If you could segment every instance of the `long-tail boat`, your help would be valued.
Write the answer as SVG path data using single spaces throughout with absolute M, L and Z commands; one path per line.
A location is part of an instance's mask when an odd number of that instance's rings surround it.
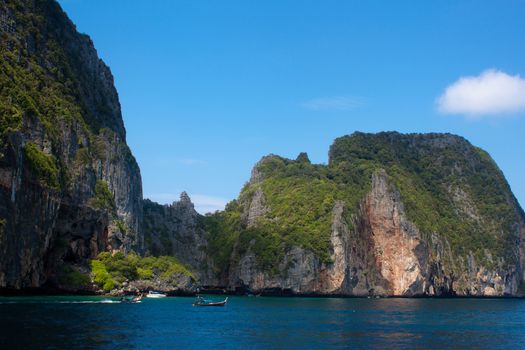
M 228 301 L 228 297 L 226 297 L 223 301 L 215 302 L 211 300 L 206 299 L 198 295 L 193 303 L 193 306 L 222 306 L 226 305 L 227 301 Z

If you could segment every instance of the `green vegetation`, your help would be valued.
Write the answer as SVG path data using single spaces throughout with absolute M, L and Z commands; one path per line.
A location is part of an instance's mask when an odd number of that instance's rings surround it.
M 119 252 L 113 255 L 108 252 L 99 253 L 98 258 L 91 261 L 91 266 L 94 282 L 106 291 L 108 291 L 116 287 L 121 286 L 124 281 L 130 281 L 140 279 L 149 280 L 147 279 L 159 278 L 167 281 L 171 280 L 173 276 L 181 274 L 189 277 L 195 279 L 194 275 L 174 257 L 167 256 L 153 257 L 141 257 L 133 252 L 126 255 Z
M 62 11 L 57 3 L 50 1 L 29 2 L 21 0 L 12 0 L 3 4 L 8 10 L 17 30 L 12 33 L 4 33 L 0 38 L 0 109 L 0 136 L 21 129 L 23 118 L 37 118 L 44 126 L 49 136 L 57 138 L 63 126 L 74 122 L 83 127 L 85 132 L 96 134 L 104 126 L 115 130 L 115 120 L 112 114 L 111 101 L 103 95 L 97 96 L 100 92 L 93 84 L 89 68 L 81 58 L 84 53 L 82 40 L 77 40 L 75 46 L 71 44 L 72 38 L 78 35 L 75 28 Z
M 86 148 L 81 148 L 77 151 L 76 156 L 76 162 L 77 162 L 82 166 L 86 167 L 90 165 L 92 161 L 92 158 L 90 153 L 88 149 Z
M 22 114 L 21 110 L 14 106 L 4 103 L 0 104 L 0 135 L 4 135 L 8 133 L 16 131 L 20 129 L 22 125 Z
M 12 0 L 0 3 L 3 21 L 12 22 L 12 30 L 3 32 L 0 36 L 0 155 L 10 142 L 17 142 L 7 136 L 16 132 L 21 133 L 27 141 L 35 137 L 48 139 L 57 159 L 45 155 L 32 143 L 28 143 L 25 150 L 29 163 L 33 166 L 30 170 L 43 185 L 56 189 L 67 189 L 74 178 L 75 169 L 71 169 L 66 155 L 55 151 L 68 149 L 66 144 L 75 135 L 82 144 L 76 156 L 77 166 L 88 167 L 96 160 L 105 160 L 107 142 L 120 143 L 118 157 L 133 160 L 128 148 L 123 142 L 125 138 L 120 114 L 115 109 L 116 102 L 112 95 L 112 87 L 107 87 L 107 72 L 99 72 L 103 65 L 92 57 L 96 53 L 89 40 L 79 33 L 55 1 L 37 1 Z M 93 76 L 94 72 L 101 74 L 104 78 Z
M 224 211 L 206 217 L 204 221 L 210 236 L 209 252 L 222 273 L 228 270 L 230 259 L 234 261 L 249 249 L 254 252 L 259 266 L 269 272 L 276 273 L 287 249 L 293 246 L 299 246 L 314 252 L 322 262 L 330 262 L 330 238 L 333 207 L 336 201 L 343 201 L 345 222 L 351 227 L 361 201 L 370 190 L 372 173 L 384 168 L 393 186 L 399 191 L 408 216 L 428 239 L 432 233 L 447 239 L 455 256 L 464 258 L 471 254 L 488 268 L 502 258 L 507 265 L 516 263 L 514 250 L 516 237 L 511 224 L 516 221 L 516 203 L 502 173 L 487 153 L 471 145 L 462 138 L 445 134 L 405 135 L 395 133 L 355 134 L 337 139 L 330 150 L 330 161 L 328 165 L 312 165 L 304 153 L 295 161 L 275 156 L 266 157 L 258 165 L 257 170 L 262 176 L 262 181 L 248 184 L 242 190 L 238 200 L 231 202 Z M 253 227 L 247 228 L 241 217 L 245 215 L 255 195 L 261 189 L 264 195 L 264 206 L 268 209 Z M 487 257 L 487 251 L 492 255 L 492 259 Z
M 486 258 L 485 250 L 489 251 L 493 257 L 503 258 L 507 264 L 513 264 L 515 256 L 512 251 L 516 237 L 510 225 L 516 221 L 516 203 L 502 173 L 488 154 L 459 137 L 440 134 L 414 135 L 403 135 L 395 133 L 381 133 L 374 135 L 357 133 L 349 137 L 344 137 L 337 140 L 330 152 L 335 163 L 346 160 L 353 162 L 366 161 L 385 169 L 400 192 L 409 217 L 424 234 L 436 233 L 446 239 L 457 256 L 465 256 L 472 253 L 477 260 L 488 266 L 492 263 Z
M 128 228 L 126 224 L 121 220 L 116 220 L 115 223 L 119 231 L 123 233 L 123 234 L 127 233 L 129 229 Z
M 70 121 L 74 119 L 83 123 L 78 102 L 75 97 L 76 93 L 71 69 L 63 51 L 57 43 L 51 40 L 46 44 L 49 49 L 45 58 L 58 64 L 52 68 L 45 69 L 39 62 L 39 58 L 29 52 L 23 43 L 8 37 L 3 40 L 0 50 L 1 61 L 0 78 L 0 84 L 3 88 L 0 92 L 0 130 L 2 134 L 19 130 L 22 125 L 22 118 L 26 112 L 33 117 L 38 117 L 50 135 L 55 136 L 59 133 L 60 119 Z M 44 18 L 28 13 L 17 11 L 18 19 L 28 26 L 19 28 L 28 32 L 38 32 L 43 25 Z
M 295 161 L 275 156 L 266 157 L 258 166 L 258 171 L 262 173 L 263 179 L 262 183 L 249 184 L 242 190 L 239 199 L 229 204 L 224 211 L 205 218 L 207 229 L 210 234 L 210 242 L 209 251 L 218 266 L 228 268 L 228 261 L 235 247 L 235 258 L 240 256 L 249 249 L 255 253 L 259 266 L 269 272 L 276 273 L 287 249 L 298 246 L 314 252 L 322 262 L 331 262 L 330 241 L 332 213 L 336 201 L 345 202 L 347 224 L 352 225 L 351 214 L 357 210 L 359 202 L 370 188 L 370 179 L 374 168 L 363 165 L 351 167 L 343 164 L 333 167 L 310 164 L 306 155 L 302 155 Z M 241 213 L 246 210 L 255 194 L 260 189 L 264 194 L 265 206 L 270 210 L 251 228 L 244 227 L 241 221 Z
M 25 157 L 32 175 L 43 185 L 55 189 L 59 189 L 60 185 L 59 184 L 58 170 L 56 164 L 55 158 L 39 150 L 37 146 L 32 142 L 27 142 L 24 148 Z
M 101 180 L 97 180 L 95 187 L 95 193 L 94 197 L 90 199 L 90 204 L 94 207 L 100 209 L 105 209 L 109 210 L 114 211 L 116 207 L 113 193 L 109 189 L 107 182 Z
M 91 268 L 94 282 L 106 291 L 110 291 L 115 287 L 115 283 L 113 279 L 110 274 L 109 274 L 103 261 L 97 260 L 93 260 L 89 263 Z
M 138 279 L 147 280 L 152 279 L 153 275 L 153 270 L 148 268 L 144 268 L 138 267 L 137 269 L 137 273 Z
M 209 231 L 208 251 L 213 258 L 217 269 L 216 274 L 227 273 L 230 265 L 230 259 L 232 255 L 234 247 L 239 237 L 241 229 L 241 209 L 237 201 L 235 200 L 227 204 L 224 211 L 213 214 L 204 218 L 203 222 L 208 233 Z

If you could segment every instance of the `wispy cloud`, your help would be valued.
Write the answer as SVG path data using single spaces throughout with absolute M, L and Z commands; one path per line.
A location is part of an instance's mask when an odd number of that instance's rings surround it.
M 228 202 L 225 198 L 200 194 L 189 194 L 190 197 L 197 211 L 202 214 L 213 212 L 219 210 L 223 210 Z M 146 195 L 146 197 L 156 202 L 163 204 L 170 204 L 180 199 L 180 193 L 154 193 Z
M 468 118 L 473 119 L 479 119 L 484 116 L 502 117 L 525 110 L 525 80 L 518 75 L 512 76 L 504 72 L 493 69 L 482 72 L 479 76 L 473 76 L 461 77 L 455 82 L 446 88 L 444 92 L 436 101 L 438 110 L 444 114 L 454 114 L 463 115 Z
M 344 96 L 336 96 L 315 98 L 304 102 L 300 105 L 304 108 L 316 111 L 332 110 L 343 111 L 353 110 L 354 109 L 362 106 L 366 103 L 364 97 L 343 95 Z
M 214 212 L 218 210 L 223 210 L 228 202 L 228 200 L 224 198 L 205 195 L 194 194 L 196 195 L 189 195 L 195 205 L 195 209 L 200 213 L 203 214 L 211 212 Z

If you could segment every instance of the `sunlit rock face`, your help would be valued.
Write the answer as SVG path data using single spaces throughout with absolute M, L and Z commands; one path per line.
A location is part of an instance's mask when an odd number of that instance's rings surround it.
M 199 215 L 185 192 L 174 204 L 166 206 L 143 200 L 140 170 L 126 142 L 126 133 L 111 71 L 98 57 L 90 38 L 78 33 L 56 1 L 0 0 L 0 289 L 36 288 L 60 284 L 65 270 L 89 273 L 88 261 L 103 251 L 176 256 L 198 279 L 181 281 L 181 289 L 206 285 L 232 291 L 338 295 L 419 296 L 511 296 L 524 295 L 525 216 L 497 165 L 488 154 L 457 135 L 443 134 L 356 133 L 336 139 L 329 151 L 328 164 L 312 164 L 305 152 L 293 160 L 270 154 L 257 163 L 238 198 L 227 205 L 224 211 L 205 216 Z
M 304 153 L 294 160 L 271 155 L 262 158 L 253 169 L 250 181 L 244 186 L 238 199 L 228 205 L 225 212 L 214 215 L 216 221 L 221 223 L 223 231 L 213 231 L 205 236 L 212 241 L 220 241 L 231 256 L 228 262 L 216 265 L 222 284 L 231 290 L 247 290 L 253 292 L 369 296 L 498 296 L 521 295 L 523 290 L 524 238 L 524 215 L 502 174 L 488 154 L 472 145 L 460 137 L 448 134 L 404 134 L 392 133 L 368 134 L 357 133 L 336 140 L 330 151 L 329 165 L 312 165 Z M 211 257 L 218 256 L 215 251 L 207 251 Z

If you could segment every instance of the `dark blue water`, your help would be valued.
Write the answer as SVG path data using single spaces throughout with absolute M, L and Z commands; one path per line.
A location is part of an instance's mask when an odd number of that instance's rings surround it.
M 467 348 L 486 349 L 525 349 L 525 300 L 481 299 L 355 299 L 230 297 L 227 307 L 192 307 L 192 298 L 147 299 L 141 304 L 106 303 L 107 298 L 51 297 L 39 298 L 0 298 L 0 349 L 177 349 L 200 348 L 243 349 L 281 349 L 285 348 L 314 349 L 326 348 L 337 349 L 349 348 L 376 349 L 463 349 Z

